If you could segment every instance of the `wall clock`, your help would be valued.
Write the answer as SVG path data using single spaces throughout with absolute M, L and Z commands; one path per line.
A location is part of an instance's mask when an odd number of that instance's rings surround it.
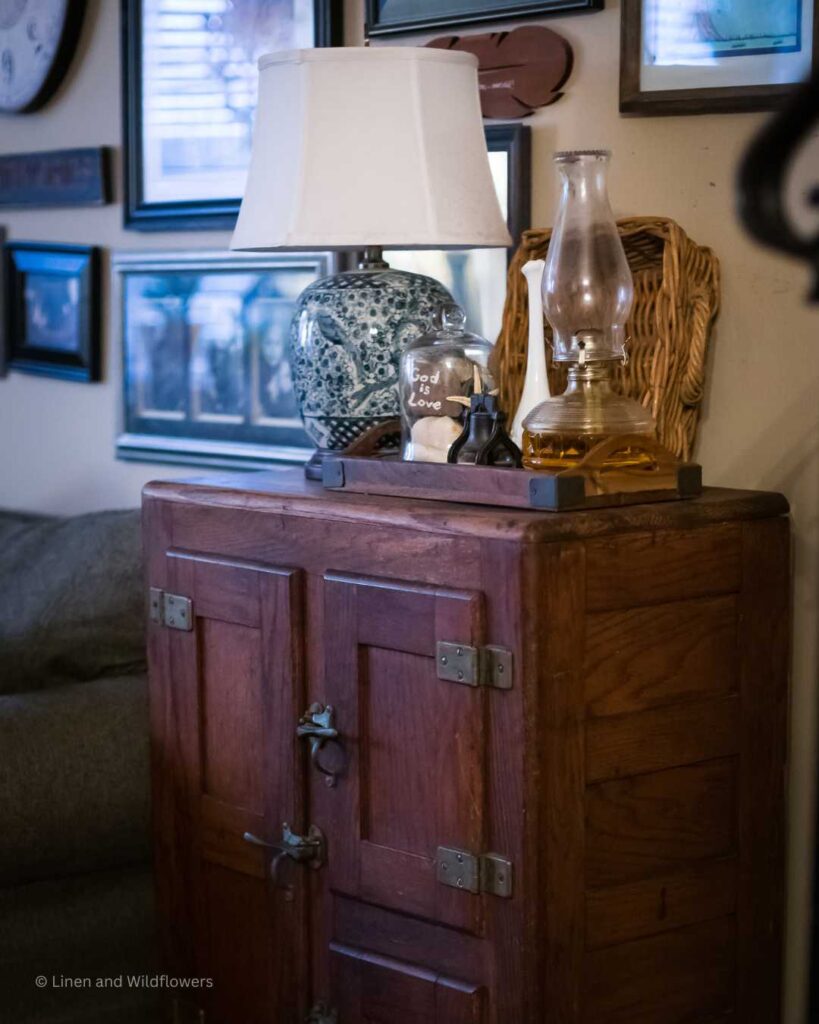
M 77 44 L 86 0 L 0 0 L 0 113 L 25 113 L 39 108 L 50 98 L 64 77 Z

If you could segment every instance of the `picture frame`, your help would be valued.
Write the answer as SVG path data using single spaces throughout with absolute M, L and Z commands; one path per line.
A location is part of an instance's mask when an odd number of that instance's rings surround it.
M 531 128 L 519 123 L 488 124 L 484 127 L 492 172 L 501 205 L 506 214 L 507 225 L 514 244 L 507 250 L 497 249 L 450 251 L 423 250 L 401 251 L 389 250 L 385 257 L 393 268 L 429 275 L 443 283 L 466 312 L 468 329 L 494 341 L 501 329 L 508 266 L 520 240 L 522 232 L 531 226 Z
M 342 0 L 239 0 L 230 5 L 230 19 L 245 18 L 225 25 L 222 16 L 193 12 L 174 24 L 178 27 L 163 29 L 159 20 L 159 0 L 121 0 L 123 127 L 124 227 L 137 230 L 231 229 L 239 210 L 250 147 L 251 124 L 256 100 L 257 58 L 262 50 L 343 44 Z M 312 13 L 278 34 L 256 30 L 249 20 L 268 17 L 274 25 L 277 8 L 289 6 Z M 178 108 L 169 103 L 166 81 L 172 80 L 180 98 Z M 213 46 L 205 46 L 200 42 L 203 33 L 213 34 Z M 234 50 L 241 44 L 247 56 L 237 61 Z M 192 68 L 186 80 L 185 67 Z M 260 46 L 258 40 L 272 40 Z
M 62 207 L 101 206 L 111 202 L 109 147 L 89 147 L 83 148 L 5 155 L 0 156 L 0 208 L 11 209 Z
M 123 426 L 115 444 L 117 458 L 130 461 L 175 463 L 223 468 L 264 468 L 277 463 L 302 463 L 310 457 L 315 447 L 305 433 L 293 393 L 287 350 L 288 333 L 297 298 L 309 283 L 337 270 L 337 257 L 329 253 L 227 253 L 219 251 L 120 253 L 112 257 L 113 299 L 119 312 L 123 373 Z
M 530 17 L 560 16 L 598 11 L 604 9 L 604 0 L 456 0 L 416 0 L 410 5 L 405 3 L 406 12 L 402 14 L 400 0 L 365 0 L 365 33 L 368 37 L 426 31 L 440 28 L 493 22 Z M 388 4 L 398 9 L 398 14 L 390 14 Z M 416 14 L 419 7 L 423 10 Z
M 100 284 L 100 250 L 94 246 L 66 245 L 13 241 L 4 245 L 5 321 L 5 348 L 7 369 L 34 374 L 85 382 L 95 382 L 101 379 Z
M 732 12 L 732 3 L 725 5 L 721 21 L 692 25 L 674 24 L 673 17 L 682 9 L 676 0 L 622 0 L 621 20 L 620 111 L 625 114 L 652 115 L 719 113 L 769 110 L 780 106 L 808 74 L 819 66 L 819 21 L 817 0 L 784 0 L 776 10 L 779 23 L 753 25 L 743 21 L 742 11 Z

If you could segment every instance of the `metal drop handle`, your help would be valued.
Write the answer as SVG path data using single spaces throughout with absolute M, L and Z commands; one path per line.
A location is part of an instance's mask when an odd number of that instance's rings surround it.
M 330 788 L 334 787 L 341 772 L 326 767 L 321 761 L 320 754 L 327 742 L 339 742 L 339 734 L 335 726 L 335 711 L 332 705 L 324 706 L 318 703 L 312 703 L 299 720 L 296 732 L 298 738 L 309 740 L 311 761 L 317 771 L 324 775 L 326 784 Z

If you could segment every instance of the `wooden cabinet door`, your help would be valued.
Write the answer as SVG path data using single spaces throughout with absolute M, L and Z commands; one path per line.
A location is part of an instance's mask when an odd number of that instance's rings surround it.
M 482 987 L 447 977 L 439 973 L 387 957 L 333 943 L 331 947 L 332 978 L 340 1024 L 482 1024 L 485 991 Z
M 479 594 L 413 584 L 330 574 L 324 580 L 325 699 L 334 706 L 347 760 L 345 771 L 328 797 L 329 885 L 334 892 L 477 934 L 481 932 L 483 897 L 438 882 L 436 850 L 441 846 L 482 853 L 485 830 L 484 716 L 487 695 L 483 689 L 437 678 L 436 642 L 445 641 L 475 645 L 482 641 L 482 602 Z
M 301 580 L 298 571 L 171 552 L 168 556 L 168 581 L 172 592 L 192 599 L 193 627 L 190 631 L 167 630 L 173 700 L 177 702 L 178 742 L 187 806 L 179 810 L 188 818 L 190 830 L 189 877 L 195 967 L 200 976 L 212 979 L 212 988 L 202 990 L 207 1024 L 293 1024 L 305 1014 L 307 946 L 304 867 L 287 861 L 282 877 L 289 888 L 274 889 L 270 877 L 271 852 L 242 838 L 248 832 L 271 844 L 280 839 L 283 821 L 302 830 L 303 790 L 294 730 L 303 704 L 301 600 Z

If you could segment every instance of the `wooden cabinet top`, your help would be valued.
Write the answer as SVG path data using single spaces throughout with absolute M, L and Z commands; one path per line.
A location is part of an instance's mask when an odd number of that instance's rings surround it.
M 355 494 L 327 490 L 320 484 L 305 480 L 302 467 L 283 467 L 266 471 L 224 474 L 148 483 L 143 492 L 146 498 L 208 506 L 238 508 L 265 513 L 283 513 L 350 522 L 377 522 L 431 533 L 532 541 L 548 541 L 599 536 L 636 530 L 686 529 L 711 523 L 765 518 L 786 514 L 789 506 L 782 494 L 707 487 L 698 499 L 559 513 Z

